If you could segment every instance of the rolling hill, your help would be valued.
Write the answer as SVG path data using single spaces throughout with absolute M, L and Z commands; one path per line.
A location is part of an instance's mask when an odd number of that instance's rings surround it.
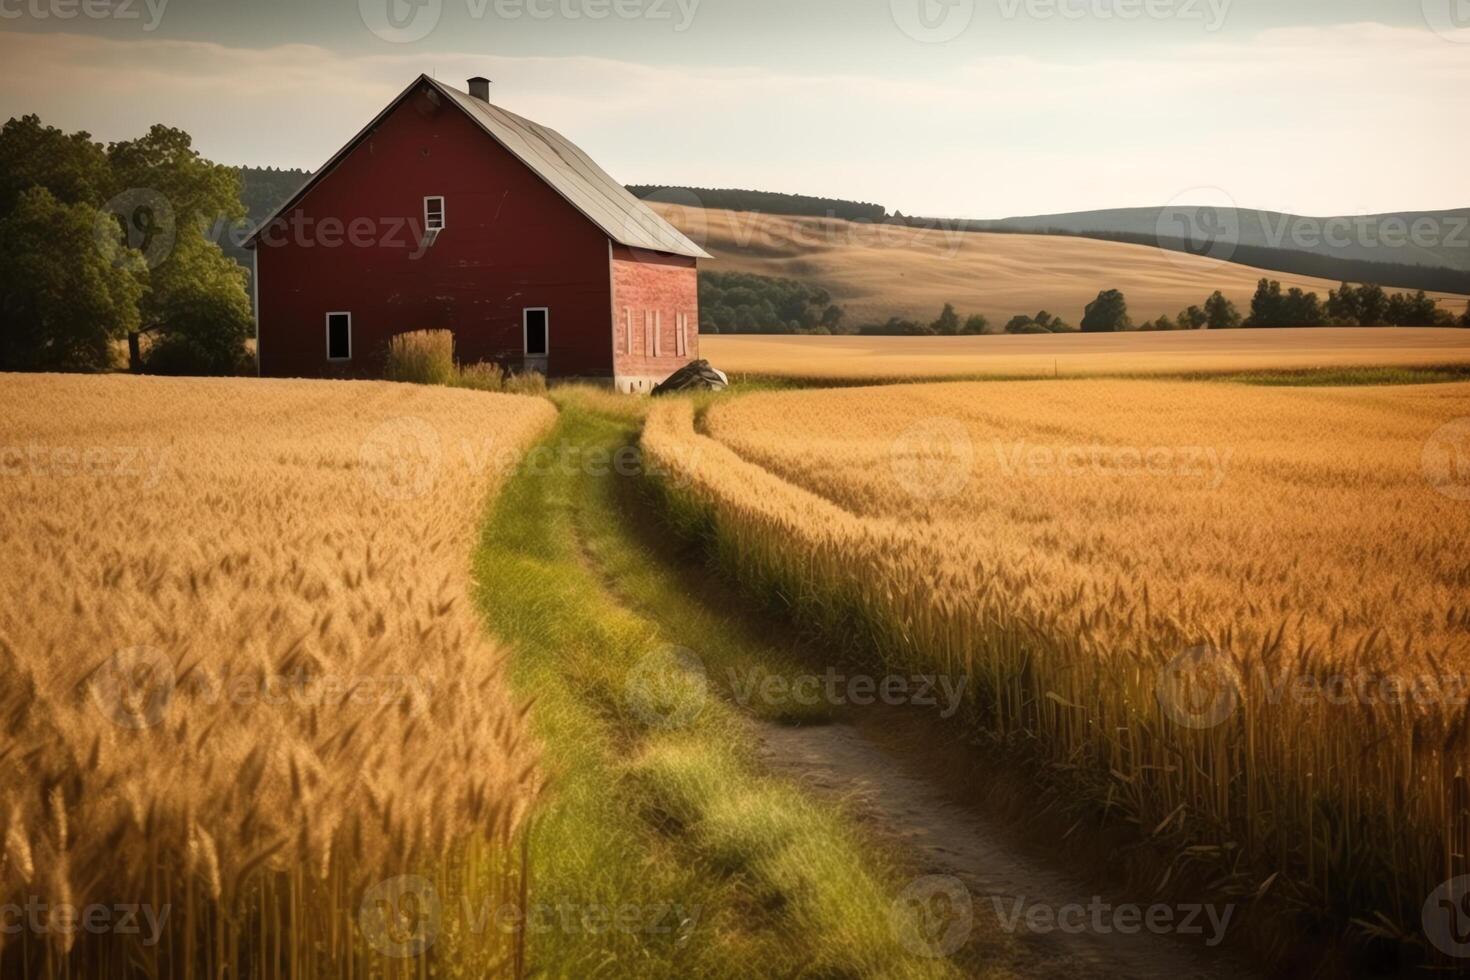
M 715 256 L 704 268 L 792 278 L 824 287 L 847 312 L 849 325 L 883 321 L 894 315 L 931 321 L 945 302 L 953 303 L 962 315 L 981 312 L 996 326 L 1016 315 L 1046 310 L 1076 324 L 1101 289 L 1122 289 L 1135 322 L 1173 315 L 1219 288 L 1245 312 L 1258 279 L 1265 277 L 1325 295 L 1339 284 L 1334 280 L 1282 273 L 1139 244 L 1056 235 L 986 232 L 849 222 L 841 219 L 725 211 L 654 202 L 651 206 Z M 1435 293 L 1442 305 L 1458 314 L 1466 308 L 1466 295 Z
M 1338 261 L 1383 263 L 1470 272 L 1470 209 L 1349 216 L 1316 217 L 1244 208 L 1229 208 L 1219 212 L 1196 207 L 1116 209 L 966 222 L 969 230 L 984 230 L 1120 236 L 1157 243 L 1214 229 L 1224 247 L 1295 251 Z

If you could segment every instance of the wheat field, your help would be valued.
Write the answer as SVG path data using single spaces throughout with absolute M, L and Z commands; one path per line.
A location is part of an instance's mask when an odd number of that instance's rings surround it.
M 36 906 L 19 935 L 0 935 L 6 976 L 294 977 L 419 975 L 424 959 L 395 958 L 416 929 L 394 876 L 429 876 L 448 894 L 512 897 L 521 873 L 514 837 L 537 791 L 536 751 L 504 684 L 502 653 L 485 640 L 470 597 L 469 559 L 484 502 L 524 447 L 552 424 L 555 410 L 543 400 L 387 384 L 13 376 L 0 378 L 0 700 L 6 738 L 0 745 L 0 901 Z M 469 977 L 506 969 L 515 953 L 493 929 L 487 937 L 438 936 Z M 67 911 L 126 909 L 142 931 L 82 929 Z
M 851 380 L 974 377 L 1077 377 L 1110 374 L 1204 373 L 1429 366 L 1470 364 L 1470 330 L 1447 328 L 1294 328 L 1286 329 L 951 337 L 916 337 L 713 335 L 701 337 L 701 355 L 726 372 L 761 376 Z
M 645 449 L 668 473 L 674 495 L 710 520 L 723 555 L 746 581 L 771 585 L 829 629 L 861 622 L 893 665 L 962 674 L 970 680 L 977 723 L 1004 741 L 1036 745 L 1095 800 L 1178 850 L 1155 884 L 1199 867 L 1222 893 L 1244 900 L 1267 891 L 1292 914 L 1347 914 L 1362 933 L 1413 940 L 1424 901 L 1439 883 L 1470 870 L 1470 796 L 1463 767 L 1470 725 L 1470 562 L 1463 547 L 1470 483 L 1470 384 L 1321 389 L 1150 381 L 1082 380 L 930 385 L 757 394 L 713 406 L 697 430 L 689 404 L 658 404 L 645 431 Z
M 1016 315 L 1046 310 L 1076 325 L 1087 306 L 1104 288 L 1124 291 L 1135 322 L 1169 316 L 1202 302 L 1217 288 L 1245 311 L 1259 279 L 1264 277 L 1326 297 L 1339 282 L 1281 273 L 1146 246 L 1065 236 L 986 233 L 857 223 L 835 219 L 761 214 L 655 203 L 653 208 L 715 256 L 701 268 L 796 279 L 824 287 L 847 312 L 850 324 L 882 322 L 895 315 L 930 322 L 945 303 L 953 303 L 963 315 L 983 313 L 997 328 Z M 1466 296 L 1434 294 L 1443 307 L 1458 315 L 1466 310 Z

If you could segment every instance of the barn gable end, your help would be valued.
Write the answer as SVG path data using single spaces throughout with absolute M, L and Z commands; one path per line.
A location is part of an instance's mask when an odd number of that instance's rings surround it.
M 618 362 L 612 310 L 621 302 L 682 304 L 651 312 L 673 339 L 672 325 L 692 321 L 689 331 L 697 335 L 696 261 L 704 252 L 658 218 L 559 135 L 427 78 L 420 78 L 328 163 L 250 242 L 256 249 L 261 372 L 269 376 L 379 376 L 389 339 L 398 333 L 428 329 L 453 330 L 460 362 L 495 361 L 512 370 L 541 369 L 552 377 L 614 380 L 629 366 Z M 351 357 L 329 358 L 332 331 L 345 329 L 348 321 L 334 314 L 350 314 Z M 670 374 L 690 358 L 666 355 L 651 368 Z M 545 358 L 534 349 L 544 316 L 549 342 Z M 678 350 L 696 349 L 697 341 L 678 341 Z M 629 249 L 622 239 L 657 247 Z M 642 274 L 621 265 L 648 266 Z

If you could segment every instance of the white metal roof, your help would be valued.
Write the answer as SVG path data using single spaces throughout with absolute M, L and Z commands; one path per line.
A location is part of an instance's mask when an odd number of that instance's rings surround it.
M 597 226 L 614 242 L 634 248 L 699 258 L 710 256 L 616 181 L 570 141 L 553 130 L 474 97 L 425 75 L 421 76 L 337 154 L 259 228 L 246 243 L 250 247 L 268 225 L 297 204 L 339 161 L 420 83 L 426 83 L 445 97 Z

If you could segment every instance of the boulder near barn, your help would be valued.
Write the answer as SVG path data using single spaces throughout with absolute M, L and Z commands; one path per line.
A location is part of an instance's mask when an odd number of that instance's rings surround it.
M 647 391 L 699 356 L 697 262 L 708 254 L 634 197 L 561 134 L 489 103 L 489 80 L 470 79 L 467 93 L 421 75 L 257 230 L 247 244 L 254 249 L 259 365 L 263 377 L 361 378 L 381 375 L 390 337 L 416 330 L 450 330 L 460 363 L 494 362 L 511 371 L 536 371 L 555 379 L 592 379 L 628 391 Z

